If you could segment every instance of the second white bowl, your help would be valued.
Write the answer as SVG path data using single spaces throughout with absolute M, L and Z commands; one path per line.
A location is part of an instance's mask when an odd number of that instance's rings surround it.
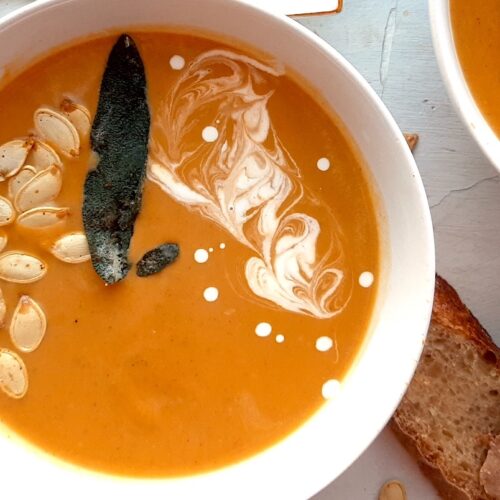
M 444 82 L 450 96 L 464 123 L 484 153 L 496 168 L 500 172 L 500 141 L 482 114 L 470 91 L 461 67 L 454 42 L 450 11 L 450 0 L 429 0 L 429 9 L 433 39 L 435 52 Z

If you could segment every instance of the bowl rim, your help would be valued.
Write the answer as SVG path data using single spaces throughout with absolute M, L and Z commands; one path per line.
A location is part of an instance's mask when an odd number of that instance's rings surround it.
M 411 338 L 412 352 L 403 367 L 397 365 L 401 375 L 385 399 L 384 403 L 386 410 L 371 423 L 363 445 L 358 445 L 344 454 L 348 457 L 342 468 L 328 472 L 323 469 L 308 470 L 307 480 L 299 475 L 290 476 L 290 484 L 297 486 L 297 491 L 306 492 L 308 496 L 315 494 L 337 477 L 364 451 L 377 436 L 386 424 L 402 398 L 417 366 L 426 335 L 432 309 L 435 265 L 434 242 L 430 212 L 424 188 L 414 159 L 396 122 L 375 91 L 353 66 L 331 46 L 308 29 L 290 19 L 255 6 L 247 0 L 232 0 L 232 3 L 257 15 L 271 18 L 273 22 L 295 32 L 301 43 L 313 44 L 354 81 L 361 91 L 373 105 L 390 132 L 404 157 L 409 178 L 418 203 L 414 211 L 420 218 L 420 222 L 423 229 L 418 243 L 422 250 L 421 258 L 427 273 L 422 279 L 421 287 L 422 293 L 419 301 L 420 313 L 413 327 L 414 331 Z M 15 23 L 40 12 L 47 7 L 53 8 L 65 4 L 71 3 L 78 0 L 38 0 L 0 18 L 0 31 L 11 23 Z M 168 478 L 164 480 L 146 480 L 147 484 L 168 481 L 180 485 L 191 479 L 220 474 L 223 471 L 229 471 L 250 460 L 258 459 L 261 452 L 241 462 L 204 474 L 176 479 Z M 122 483 L 126 484 L 132 499 L 132 492 L 143 491 L 144 480 L 118 478 Z M 265 493 L 268 485 L 261 485 L 263 498 L 268 498 Z M 214 4 L 226 4 L 227 0 L 210 0 Z M 219 497 L 230 498 L 229 492 L 225 490 Z M 143 485 L 137 490 L 130 488 L 135 484 Z M 183 498 L 182 489 L 177 489 L 178 496 Z M 246 492 L 240 498 L 252 498 Z M 295 492 L 288 498 L 300 498 Z M 288 485 L 286 489 L 293 493 L 293 486 Z M 257 486 L 248 484 L 254 493 Z M 90 474 L 101 475 L 90 471 L 84 471 Z M 280 442 L 270 447 L 282 446 Z M 104 475 L 105 479 L 117 477 Z M 307 488 L 302 484 L 307 481 Z M 101 488 L 103 494 L 106 488 Z
M 496 169 L 500 172 L 500 138 L 495 133 L 481 112 L 469 88 L 458 57 L 454 42 L 450 10 L 450 0 L 428 0 L 428 6 L 431 28 L 434 50 L 442 78 L 452 102 L 462 121 L 482 151 Z

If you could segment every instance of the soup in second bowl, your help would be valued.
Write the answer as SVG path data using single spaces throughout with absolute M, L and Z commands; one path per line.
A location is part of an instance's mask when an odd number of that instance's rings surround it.
M 51 454 L 83 466 L 115 474 L 152 477 L 190 474 L 233 463 L 274 444 L 299 426 L 338 391 L 364 340 L 373 310 L 379 273 L 379 243 L 376 211 L 364 167 L 342 125 L 289 70 L 265 56 L 204 37 L 172 33 L 142 32 L 126 36 L 107 36 L 86 41 L 47 56 L 5 83 L 0 92 L 1 249 L 0 260 L 2 330 L 0 334 L 0 422 Z
M 496 0 L 482 0 L 478 2 L 471 2 L 467 0 L 450 0 L 450 5 L 454 39 L 461 66 L 471 92 L 482 113 L 500 139 L 500 67 L 499 63 L 500 41 L 500 2 Z

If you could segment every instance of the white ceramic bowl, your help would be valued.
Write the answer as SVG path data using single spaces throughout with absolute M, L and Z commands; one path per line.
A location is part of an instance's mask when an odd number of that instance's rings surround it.
M 449 0 L 429 0 L 429 10 L 435 51 L 441 73 L 449 94 L 464 123 L 484 153 L 500 172 L 500 140 L 484 118 L 469 89 L 464 75 L 462 71 L 454 43 L 450 12 L 450 5 Z M 473 7 L 470 14 L 473 15 Z
M 414 160 L 394 120 L 369 85 L 336 51 L 300 25 L 284 17 L 274 16 L 237 0 L 49 0 L 35 3 L 0 20 L 0 68 L 8 65 L 15 70 L 50 49 L 90 34 L 118 27 L 126 29 L 135 26 L 187 26 L 240 40 L 274 56 L 302 75 L 322 95 L 343 121 L 368 164 L 374 187 L 380 198 L 380 215 L 384 244 L 379 296 L 368 336 L 356 361 L 343 383 L 343 390 L 337 399 L 325 405 L 299 429 L 278 444 L 240 463 L 202 475 L 174 479 L 154 480 L 122 479 L 90 472 L 58 461 L 29 446 L 6 429 L 0 429 L 1 494 L 4 499 L 10 493 L 20 499 L 51 493 L 51 498 L 118 498 L 122 500 L 142 498 L 176 498 L 303 499 L 309 497 L 331 482 L 361 454 L 385 425 L 402 397 L 416 367 L 426 335 L 432 305 L 434 281 L 434 252 L 431 219 L 424 190 Z

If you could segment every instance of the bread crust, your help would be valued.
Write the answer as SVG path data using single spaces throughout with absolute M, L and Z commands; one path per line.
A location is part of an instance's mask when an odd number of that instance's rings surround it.
M 437 466 L 432 463 L 432 457 L 426 455 L 421 451 L 422 447 L 419 439 L 409 435 L 404 432 L 398 423 L 396 415 L 391 421 L 390 425 L 391 429 L 405 449 L 414 457 L 417 462 L 419 467 L 426 477 L 428 477 L 434 485 L 443 500 L 471 500 L 471 497 L 462 490 L 444 478 L 442 471 Z
M 500 370 L 500 349 L 493 341 L 487 332 L 471 312 L 464 304 L 457 293 L 445 279 L 437 275 L 436 280 L 435 294 L 432 317 L 431 321 L 447 328 L 453 329 L 457 333 L 459 333 L 476 344 L 484 358 L 493 364 Z
M 500 348 L 496 346 L 490 336 L 460 299 L 456 291 L 440 276 L 436 276 L 435 296 L 431 323 L 431 327 L 439 326 L 448 329 L 457 335 L 461 335 L 474 345 L 483 358 L 494 366 L 500 371 Z M 397 409 L 390 426 L 402 444 L 416 459 L 423 472 L 434 484 L 443 499 L 456 500 L 492 500 L 484 491 L 480 485 L 478 487 L 483 493 L 472 496 L 453 481 L 451 474 L 447 473 L 444 466 L 437 461 L 434 452 L 423 438 L 406 426 Z M 412 404 L 403 400 L 402 404 Z

